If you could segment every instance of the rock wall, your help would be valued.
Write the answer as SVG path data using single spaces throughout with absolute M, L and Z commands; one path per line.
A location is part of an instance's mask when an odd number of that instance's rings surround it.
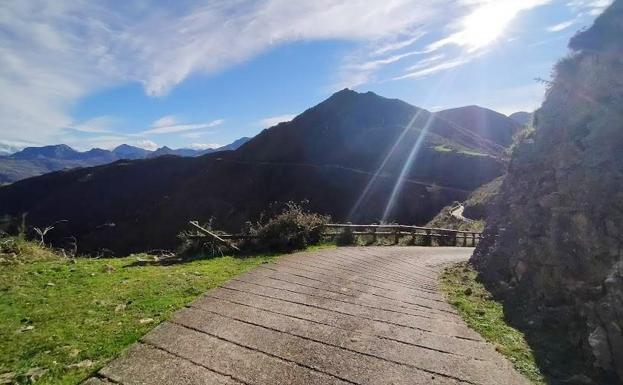
M 561 329 L 587 364 L 623 381 L 623 42 L 623 1 L 617 0 L 595 22 L 593 26 L 575 36 L 570 42 L 571 54 L 557 64 L 544 103 L 535 116 L 535 131 L 516 148 L 497 202 L 489 215 L 484 239 L 471 259 L 483 278 L 505 302 L 508 312 L 521 306 L 524 317 Z

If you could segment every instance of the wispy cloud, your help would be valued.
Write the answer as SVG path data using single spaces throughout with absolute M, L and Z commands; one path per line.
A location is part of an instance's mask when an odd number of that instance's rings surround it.
M 140 135 L 146 135 L 167 134 L 183 132 L 214 127 L 218 126 L 224 123 L 225 119 L 218 119 L 207 123 L 185 124 L 178 124 L 177 120 L 171 116 L 166 116 L 157 120 L 152 124 L 152 128 L 141 132 Z
M 4 139 L 54 141 L 65 129 L 76 125 L 71 116 L 71 108 L 83 97 L 103 88 L 131 82 L 141 83 L 147 95 L 162 96 L 193 73 L 212 74 L 249 59 L 277 45 L 290 42 L 335 39 L 365 43 L 394 41 L 396 37 L 436 18 L 451 0 L 397 0 L 385 2 L 325 0 L 313 1 L 270 0 L 262 1 L 249 0 L 198 2 L 100 2 L 85 0 L 3 0 L 0 14 L 3 32 L 0 37 L 0 125 Z M 408 45 L 409 37 L 396 45 L 376 48 L 382 54 Z
M 0 124 L 3 140 L 55 142 L 67 128 L 90 133 L 104 133 L 105 125 L 76 123 L 71 115 L 72 107 L 82 98 L 101 89 L 127 83 L 140 83 L 148 96 L 161 97 L 193 74 L 213 74 L 250 59 L 278 45 L 297 41 L 336 40 L 355 42 L 358 52 L 346 61 L 340 72 L 343 86 L 366 83 L 375 79 L 375 74 L 390 67 L 408 78 L 423 76 L 456 67 L 459 53 L 452 56 L 444 49 L 453 48 L 470 51 L 480 50 L 491 44 L 518 14 L 551 0 L 394 0 L 387 2 L 363 0 L 328 0 L 306 1 L 280 0 L 244 0 L 197 2 L 105 2 L 85 0 L 3 0 L 0 12 Z M 173 120 L 147 130 L 146 135 L 199 130 L 204 124 L 184 124 Z M 592 12 L 605 8 L 611 0 L 573 0 L 568 4 Z M 407 69 L 439 53 L 447 56 L 442 60 L 433 60 L 415 71 Z M 422 46 L 423 39 L 437 39 Z
M 217 148 L 222 147 L 222 145 L 217 143 L 192 143 L 190 146 L 191 149 L 198 150 L 214 149 Z
M 143 139 L 135 142 L 135 146 L 138 147 L 151 151 L 153 151 L 159 148 L 158 144 L 153 141 L 147 139 Z
M 292 120 L 296 115 L 297 114 L 283 114 L 285 115 L 274 116 L 261 119 L 256 123 L 260 127 L 266 128 L 274 126 L 282 122 L 287 122 Z
M 178 122 L 177 118 L 173 115 L 167 115 L 160 118 L 153 122 L 152 127 L 163 127 L 172 126 L 178 123 Z
M 77 124 L 72 125 L 67 128 L 69 128 L 76 131 L 86 133 L 111 133 L 113 126 L 119 122 L 119 119 L 111 116 L 99 116 Z
M 564 30 L 570 27 L 575 24 L 576 19 L 573 19 L 566 21 L 547 27 L 546 30 L 549 32 L 559 32 Z
M 422 31 L 417 31 L 412 35 L 396 39 L 390 42 L 378 43 L 378 47 L 371 52 L 370 56 L 377 56 L 400 50 L 408 47 L 412 45 L 422 38 L 426 34 Z
M 214 131 L 202 131 L 198 132 L 193 132 L 185 133 L 181 134 L 181 137 L 191 139 L 197 139 L 205 135 L 214 133 Z
M 613 3 L 614 0 L 573 0 L 566 3 L 570 7 L 575 11 L 580 13 L 580 15 L 584 14 L 588 14 L 594 16 L 598 15 L 602 12 L 609 6 Z
M 503 35 L 510 24 L 522 12 L 548 3 L 553 0 L 459 0 L 454 6 L 437 9 L 439 13 L 430 20 L 421 24 L 411 36 L 402 36 L 395 40 L 370 49 L 362 54 L 347 59 L 341 69 L 341 78 L 337 85 L 339 87 L 354 87 L 374 81 L 377 73 L 382 70 L 392 73 L 383 77 L 393 80 L 417 79 L 455 68 L 470 62 L 480 56 Z M 441 37 L 422 46 L 421 41 L 427 35 L 425 31 L 441 20 L 452 20 Z M 396 74 L 396 67 L 401 67 L 401 74 Z
M 439 72 L 457 67 L 462 65 L 472 60 L 471 56 L 458 59 L 444 62 L 436 64 L 429 66 L 422 66 L 422 68 L 416 69 L 412 71 L 402 75 L 394 78 L 393 80 L 400 80 L 409 78 L 414 79 L 425 77 Z

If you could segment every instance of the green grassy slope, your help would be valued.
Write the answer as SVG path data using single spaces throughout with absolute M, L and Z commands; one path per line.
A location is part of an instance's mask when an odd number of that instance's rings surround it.
M 272 260 L 270 256 L 236 258 L 228 256 L 194 261 L 167 266 L 139 261 L 151 258 L 145 254 L 116 259 L 88 259 L 68 260 L 26 241 L 18 241 L 18 245 L 0 247 L 0 382 L 13 380 L 17 383 L 25 383 L 43 374 L 36 384 L 77 384 L 101 367 L 126 347 L 136 341 L 145 333 L 206 290 L 218 286 L 232 277 L 257 265 Z M 13 242 L 3 238 L 0 242 Z

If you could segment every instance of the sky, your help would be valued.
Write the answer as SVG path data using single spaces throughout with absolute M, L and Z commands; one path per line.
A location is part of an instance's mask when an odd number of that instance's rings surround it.
M 553 65 L 567 53 L 568 38 L 589 25 L 612 0 L 234 0 L 177 1 L 3 0 L 0 4 L 0 150 L 14 151 L 22 147 L 64 143 L 77 149 L 110 148 L 125 143 L 153 150 L 161 146 L 202 149 L 227 144 L 243 136 L 252 136 L 281 121 L 286 121 L 345 87 L 364 92 L 370 91 L 434 111 L 475 104 L 504 113 L 536 110 L 543 99 L 544 87 L 536 78 L 550 78 Z

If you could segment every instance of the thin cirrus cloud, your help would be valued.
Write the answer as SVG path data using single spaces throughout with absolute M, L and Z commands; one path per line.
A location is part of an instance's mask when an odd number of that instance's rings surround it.
M 223 124 L 226 121 L 223 119 L 219 119 L 204 123 L 188 124 L 179 124 L 177 120 L 172 116 L 166 116 L 159 119 L 153 123 L 152 128 L 141 132 L 140 135 L 151 135 L 166 134 L 177 133 L 196 130 L 215 127 Z
M 186 2 L 95 2 L 87 0 L 5 0 L 0 7 L 0 16 L 4 32 L 0 37 L 0 124 L 3 130 L 3 140 L 51 142 L 65 138 L 68 130 L 77 125 L 70 112 L 77 101 L 99 90 L 130 82 L 142 84 L 146 94 L 154 97 L 163 96 L 193 73 L 212 74 L 249 59 L 277 45 L 290 42 L 334 39 L 361 42 L 389 41 L 443 15 L 452 0 L 397 0 L 390 2 L 323 0 L 314 1 L 268 0 L 260 2 L 254 0 L 216 1 L 204 3 Z M 176 129 L 196 129 L 188 126 Z
M 342 79 L 338 86 L 355 86 L 373 81 L 376 73 L 384 67 L 415 58 L 418 60 L 402 65 L 402 74 L 394 74 L 388 78 L 393 81 L 422 78 L 458 67 L 470 62 L 482 55 L 494 43 L 502 36 L 510 24 L 522 12 L 550 3 L 552 0 L 462 0 L 456 4 L 462 11 L 449 25 L 444 36 L 426 44 L 422 42 L 427 36 L 426 30 L 433 28 L 430 24 L 440 21 L 438 17 L 421 25 L 414 34 L 392 42 L 357 57 L 349 58 L 342 67 Z M 416 45 L 420 49 L 412 49 Z
M 487 47 L 520 12 L 549 2 L 545 0 L 397 0 L 388 2 L 361 0 L 319 0 L 315 1 L 275 0 L 250 0 L 195 2 L 101 2 L 86 0 L 4 0 L 0 8 L 0 16 L 3 32 L 0 37 L 0 124 L 4 141 L 58 141 L 74 130 L 103 133 L 104 126 L 79 124 L 72 118 L 71 110 L 77 101 L 99 90 L 129 83 L 142 84 L 146 96 L 161 97 L 192 74 L 213 74 L 254 57 L 278 45 L 297 41 L 336 40 L 356 42 L 358 49 L 345 60 L 346 64 L 339 72 L 345 86 L 370 82 L 378 71 L 389 66 L 399 66 L 405 60 L 426 60 L 453 45 L 471 53 Z M 202 129 L 206 124 L 182 124 L 170 122 L 147 130 L 143 134 L 160 134 Z M 418 70 L 421 76 L 457 66 L 457 57 L 447 56 L 446 63 L 434 61 Z M 604 0 L 570 0 L 575 5 L 591 12 L 606 4 Z M 413 48 L 431 35 L 438 39 L 422 47 Z
M 565 30 L 575 24 L 576 19 L 572 19 L 572 20 L 565 21 L 548 27 L 545 29 L 549 32 L 559 32 Z
M 287 122 L 292 120 L 297 115 L 295 114 L 283 114 L 285 115 L 274 116 L 261 119 L 256 123 L 260 127 L 266 128 L 274 126 L 282 122 Z
M 71 126 L 69 128 L 75 131 L 85 133 L 96 134 L 109 133 L 113 132 L 113 127 L 119 122 L 118 118 L 110 116 L 99 116 Z
M 575 12 L 586 13 L 595 16 L 599 14 L 605 10 L 608 6 L 612 4 L 614 0 L 572 0 L 567 3 Z

